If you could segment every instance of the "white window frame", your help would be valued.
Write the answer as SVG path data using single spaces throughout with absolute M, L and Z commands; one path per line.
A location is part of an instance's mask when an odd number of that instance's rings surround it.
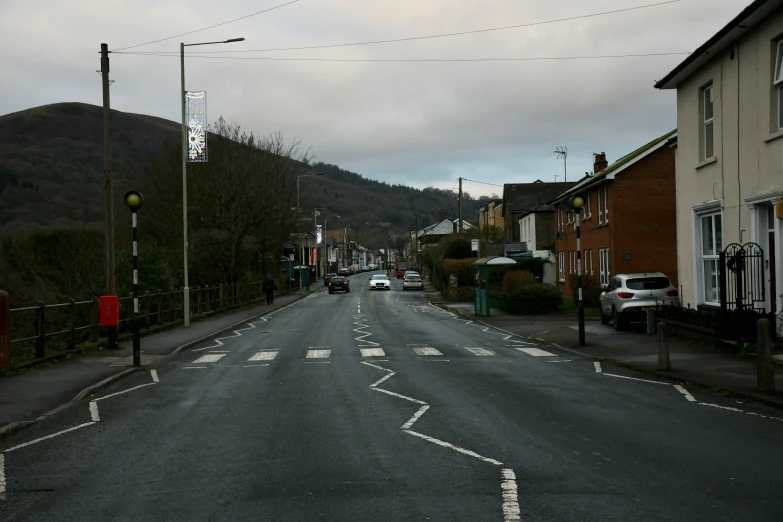
M 582 209 L 582 220 L 585 221 L 592 218 L 591 201 L 591 192 L 587 192 L 585 196 L 585 203 Z
M 564 252 L 558 252 L 558 263 L 559 281 L 564 283 L 565 279 L 565 259 Z
M 562 209 L 558 209 L 558 231 L 561 232 L 564 230 L 563 219 L 562 213 Z
M 777 48 L 775 66 L 773 73 L 773 87 L 776 91 L 777 109 L 777 129 L 783 129 L 783 38 L 777 42 Z
M 592 277 L 593 273 L 593 250 L 591 249 L 589 250 L 588 251 L 588 257 L 587 259 L 589 263 L 590 271 L 591 272 L 589 272 Z
M 702 134 L 703 134 L 701 142 L 703 160 L 707 160 L 715 156 L 714 139 L 715 130 L 714 119 L 714 114 L 715 110 L 714 103 L 714 85 L 712 83 L 702 89 L 702 109 L 701 113 L 702 119 Z M 712 142 L 711 146 L 712 152 L 709 156 L 707 153 L 707 129 L 710 125 L 712 128 Z M 712 116 L 708 118 L 706 109 L 708 101 L 708 94 L 712 108 Z
M 720 304 L 719 258 L 719 254 L 723 247 L 723 231 L 724 219 L 722 211 L 718 211 L 695 213 L 695 222 L 696 234 L 694 234 L 694 247 L 696 271 L 696 277 L 698 292 L 698 303 L 716 306 Z M 702 219 L 711 218 L 711 224 L 713 240 L 713 249 L 714 253 L 705 255 L 703 252 L 703 236 Z M 712 301 L 707 299 L 707 289 L 705 283 L 705 262 L 714 263 L 714 280 L 716 300 Z M 720 216 L 721 241 L 718 244 L 715 223 L 715 217 Z
M 609 219 L 608 198 L 608 186 L 604 185 L 603 187 L 604 209 L 604 224 L 609 223 Z
M 605 185 L 597 188 L 597 210 L 598 224 L 604 224 L 604 218 L 606 207 L 606 202 Z
M 599 257 L 599 265 L 600 285 L 608 285 L 611 279 L 610 275 L 609 250 L 608 248 L 606 249 L 598 249 Z

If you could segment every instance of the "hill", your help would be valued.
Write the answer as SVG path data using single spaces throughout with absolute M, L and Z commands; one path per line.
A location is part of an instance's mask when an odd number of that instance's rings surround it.
M 100 226 L 103 219 L 103 132 L 101 107 L 82 103 L 57 103 L 0 116 L 0 234 L 18 234 L 47 229 L 80 226 Z M 388 223 L 400 233 L 413 228 L 414 216 L 418 215 L 420 227 L 436 220 L 440 209 L 445 209 L 450 217 L 455 218 L 457 213 L 457 196 L 449 191 L 430 188 L 422 190 L 371 180 L 333 165 L 317 163 L 312 171 L 325 173 L 316 180 L 302 181 L 302 206 L 330 207 L 331 214 L 340 216 L 339 222 L 326 224 L 340 226 Z M 162 153 L 167 145 L 176 145 L 180 137 L 180 124 L 152 116 L 112 111 L 113 152 L 113 171 L 116 197 L 139 184 L 142 172 L 151 160 Z M 462 207 L 465 219 L 474 220 L 484 200 L 475 200 L 467 196 Z

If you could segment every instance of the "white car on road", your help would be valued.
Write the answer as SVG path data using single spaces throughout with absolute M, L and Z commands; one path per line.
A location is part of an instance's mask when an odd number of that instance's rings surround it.
M 373 275 L 370 280 L 370 290 L 391 290 L 390 286 L 390 282 L 389 278 L 385 275 L 378 274 L 380 275 Z
M 421 277 L 418 273 L 413 272 L 409 272 L 405 274 L 403 281 L 403 290 L 414 289 L 418 289 L 423 290 L 423 281 Z

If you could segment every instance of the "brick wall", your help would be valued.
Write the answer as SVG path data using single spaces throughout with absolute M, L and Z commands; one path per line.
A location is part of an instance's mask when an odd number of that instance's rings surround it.
M 582 250 L 592 250 L 592 259 L 583 258 L 583 274 L 593 276 L 597 282 L 599 278 L 599 250 L 609 248 L 609 274 L 654 271 L 664 272 L 677 286 L 676 215 L 674 149 L 665 145 L 617 174 L 615 179 L 588 188 L 591 218 L 580 220 Z M 564 252 L 565 268 L 565 282 L 557 282 L 566 297 L 570 297 L 569 271 L 570 253 L 576 251 L 575 226 L 565 223 L 564 228 L 567 237 L 555 241 L 556 252 Z M 609 212 L 609 223 L 598 223 L 598 192 L 600 187 L 606 187 Z M 552 230 L 557 234 L 557 210 L 552 225 Z M 624 259 L 623 254 L 629 254 L 630 259 Z M 574 263 L 573 274 L 577 270 Z

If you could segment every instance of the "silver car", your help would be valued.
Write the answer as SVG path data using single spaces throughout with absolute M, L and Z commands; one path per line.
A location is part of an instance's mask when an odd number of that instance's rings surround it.
M 414 289 L 419 289 L 423 290 L 423 282 L 420 275 L 414 272 L 414 273 L 409 272 L 405 274 L 403 281 L 403 290 Z
M 645 321 L 647 309 L 659 309 L 663 305 L 680 305 L 678 292 L 666 275 L 658 272 L 652 273 L 618 274 L 613 277 L 605 289 L 600 295 L 601 324 L 608 324 L 612 320 L 616 331 L 623 330 L 631 321 Z

